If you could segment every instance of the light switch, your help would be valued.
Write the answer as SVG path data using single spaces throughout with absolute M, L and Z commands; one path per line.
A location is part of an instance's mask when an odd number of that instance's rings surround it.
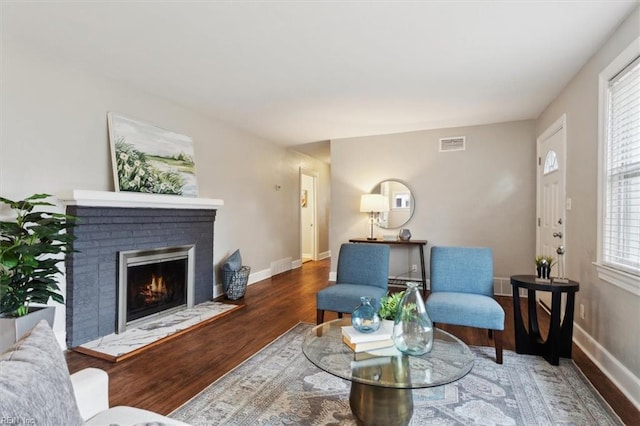
M 572 203 L 572 199 L 570 198 L 566 198 L 566 209 L 567 211 L 571 210 Z

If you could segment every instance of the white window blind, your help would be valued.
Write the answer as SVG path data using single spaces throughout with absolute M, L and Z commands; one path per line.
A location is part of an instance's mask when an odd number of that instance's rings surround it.
M 606 178 L 602 249 L 603 261 L 607 265 L 640 276 L 640 57 L 635 60 L 609 81 L 608 92 L 605 173 Z

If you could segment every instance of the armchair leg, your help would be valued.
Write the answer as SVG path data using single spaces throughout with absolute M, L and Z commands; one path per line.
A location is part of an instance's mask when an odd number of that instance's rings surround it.
M 489 339 L 492 339 L 493 337 L 493 330 L 489 329 L 488 331 L 488 335 Z
M 496 353 L 496 362 L 499 364 L 503 364 L 503 331 L 501 330 L 493 330 L 494 338 L 494 342 Z M 490 332 L 492 331 L 491 329 Z
M 315 324 L 320 324 L 324 322 L 324 310 L 317 309 L 317 323 Z

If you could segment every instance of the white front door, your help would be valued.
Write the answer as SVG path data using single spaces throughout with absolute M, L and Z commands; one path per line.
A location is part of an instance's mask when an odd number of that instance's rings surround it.
M 537 222 L 536 255 L 552 256 L 555 260 L 555 264 L 552 269 L 551 275 L 557 278 L 560 274 L 566 275 L 561 262 L 566 263 L 566 259 L 560 261 L 557 253 L 559 245 L 566 249 L 566 210 L 568 206 L 566 198 L 566 172 L 565 168 L 566 162 L 565 154 L 566 150 L 566 116 L 563 116 L 538 137 L 537 142 L 538 165 L 537 170 L 537 203 L 538 215 Z M 551 292 L 537 292 L 538 301 L 550 309 L 551 303 Z

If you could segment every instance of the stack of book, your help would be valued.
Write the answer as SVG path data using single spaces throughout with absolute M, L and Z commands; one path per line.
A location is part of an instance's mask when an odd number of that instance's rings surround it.
M 393 321 L 383 321 L 380 328 L 376 331 L 372 333 L 362 333 L 358 331 L 352 326 L 346 326 L 342 327 L 342 338 L 344 343 L 356 353 L 393 346 L 392 334 L 393 330 Z

